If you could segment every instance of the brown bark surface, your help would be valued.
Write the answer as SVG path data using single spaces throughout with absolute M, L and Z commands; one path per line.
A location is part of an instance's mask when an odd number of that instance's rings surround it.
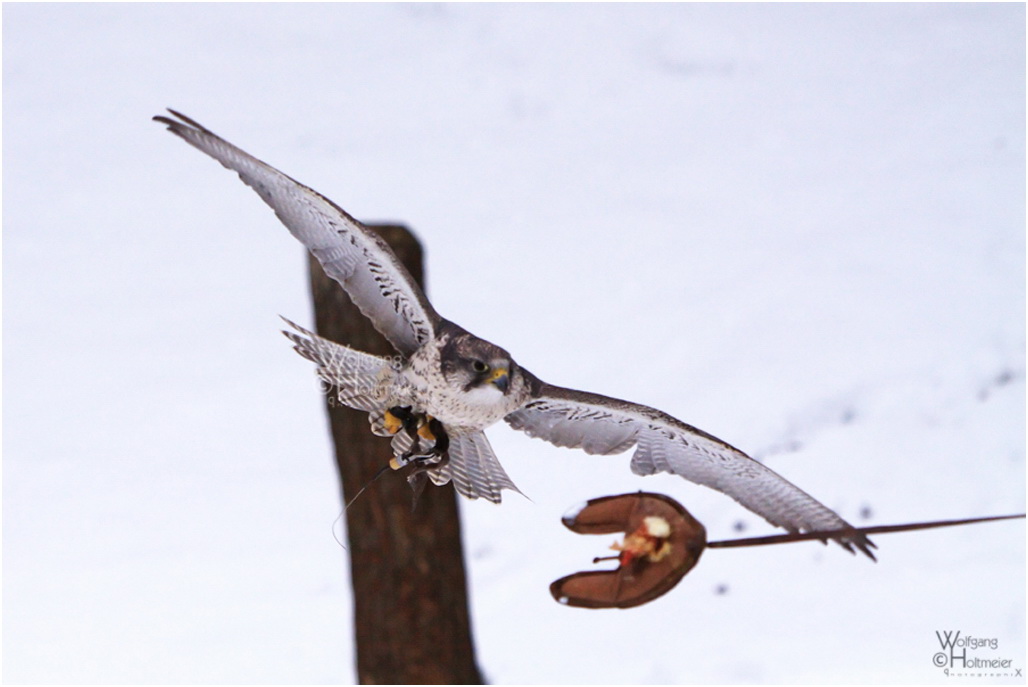
M 467 604 L 466 583 L 455 489 L 428 485 L 412 513 L 410 488 L 402 475 L 390 471 L 367 489 L 345 514 L 353 591 L 358 680 L 363 684 L 482 684 L 482 678 L 475 661 Z M 344 501 L 348 502 L 392 458 L 388 439 L 371 434 L 366 414 L 342 406 L 328 393 L 328 411 Z M 340 286 L 324 274 L 319 263 L 311 256 L 310 267 L 317 333 L 326 338 L 376 355 L 391 356 L 396 352 L 352 303 Z M 389 244 L 423 288 L 422 250 L 416 239 L 403 226 L 373 226 Z

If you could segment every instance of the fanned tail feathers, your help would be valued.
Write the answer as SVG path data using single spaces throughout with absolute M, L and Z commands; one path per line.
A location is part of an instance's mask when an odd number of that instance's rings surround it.
M 452 480 L 459 493 L 470 499 L 484 498 L 494 503 L 501 503 L 501 491 L 507 489 L 522 494 L 507 474 L 496 457 L 485 434 L 479 430 L 466 434 L 450 434 L 449 461 L 445 464 L 429 471 L 429 477 L 435 485 L 443 485 Z

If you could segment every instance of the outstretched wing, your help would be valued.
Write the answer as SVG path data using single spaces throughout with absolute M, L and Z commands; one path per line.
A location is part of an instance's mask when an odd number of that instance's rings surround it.
M 233 171 L 267 203 L 295 237 L 315 255 L 328 275 L 340 283 L 361 311 L 401 354 L 408 356 L 435 336 L 435 329 L 440 319 L 421 290 L 387 244 L 378 236 L 328 199 L 226 141 L 193 120 L 173 110 L 168 110 L 176 119 L 156 115 L 153 119 L 166 125 L 170 131 Z
M 534 399 L 505 418 L 512 427 L 562 447 L 580 448 L 591 454 L 615 454 L 637 446 L 630 465 L 634 473 L 642 475 L 667 472 L 725 493 L 772 524 L 794 532 L 854 529 L 833 511 L 776 473 L 725 442 L 653 408 L 603 396 L 554 386 L 538 382 Z M 855 531 L 852 535 L 839 536 L 835 539 L 850 552 L 854 546 L 873 559 L 870 549 L 874 546 L 864 535 Z
M 317 375 L 327 384 L 338 400 L 348 407 L 381 415 L 386 405 L 389 391 L 395 382 L 397 373 L 393 361 L 332 342 L 311 332 L 283 317 L 284 321 L 296 331 L 283 331 L 284 335 L 294 344 L 294 349 L 303 357 L 317 364 Z

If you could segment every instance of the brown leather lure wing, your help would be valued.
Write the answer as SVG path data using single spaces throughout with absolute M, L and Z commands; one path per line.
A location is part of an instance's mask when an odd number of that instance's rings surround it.
M 559 602 L 571 606 L 593 608 L 629 608 L 646 603 L 664 594 L 674 587 L 697 562 L 706 544 L 705 528 L 679 504 L 666 496 L 653 493 L 639 492 L 590 500 L 583 508 L 564 517 L 563 522 L 572 531 L 582 534 L 604 534 L 624 532 L 626 541 L 613 547 L 620 552 L 616 557 L 620 565 L 614 570 L 579 572 L 560 579 L 550 585 L 551 594 Z

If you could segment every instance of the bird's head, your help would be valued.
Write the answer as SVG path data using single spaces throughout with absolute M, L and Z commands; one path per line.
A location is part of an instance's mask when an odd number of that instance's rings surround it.
M 506 395 L 510 388 L 512 376 L 516 373 L 517 366 L 505 350 L 495 345 L 466 333 L 462 333 L 449 339 L 444 345 L 441 352 L 441 366 L 444 377 L 450 385 L 467 393 L 482 391 Z

